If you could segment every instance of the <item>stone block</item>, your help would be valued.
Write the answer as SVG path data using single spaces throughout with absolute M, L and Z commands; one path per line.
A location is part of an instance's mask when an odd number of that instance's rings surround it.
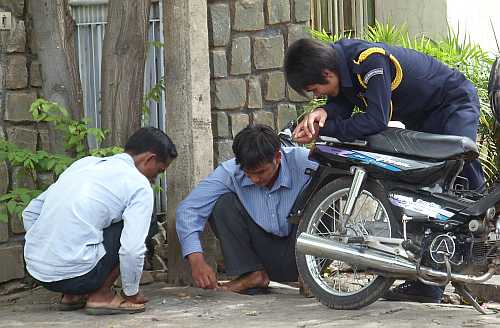
M 306 27 L 304 24 L 290 24 L 288 27 L 288 46 L 289 46 L 294 42 L 300 39 L 305 38 L 311 38 L 310 34 L 307 32 Z
M 155 271 L 151 271 L 153 278 L 155 282 L 167 282 L 168 278 L 168 274 L 166 271 L 162 270 L 157 270 Z
M 239 108 L 244 106 L 246 102 L 246 81 L 243 79 L 233 79 L 229 80 L 217 80 L 213 81 L 212 88 L 213 97 L 214 103 L 214 107 L 218 109 L 230 109 Z
M 248 103 L 247 107 L 249 108 L 256 109 L 261 108 L 263 107 L 262 94 L 261 85 L 260 81 L 258 77 L 251 77 L 248 81 Z
M 40 149 L 46 151 L 50 151 L 50 140 L 49 133 L 48 129 L 44 129 L 39 127 L 38 129 L 39 143 L 37 147 L 37 149 Z
M 22 279 L 25 275 L 24 269 L 23 254 L 23 247 L 20 245 L 15 245 L 11 246 L 6 246 L 0 247 L 0 263 L 3 263 L 0 267 L 0 283 L 15 279 Z
M 251 31 L 260 30 L 264 28 L 265 24 L 264 17 L 263 4 L 263 0 L 235 0 L 235 12 L 234 16 L 233 29 L 237 31 Z
M 211 77 L 216 78 L 227 77 L 227 63 L 226 54 L 225 50 L 213 50 L 211 51 L 210 52 L 210 63 Z
M 21 187 L 25 188 L 34 189 L 35 187 L 35 182 L 34 182 L 32 177 L 26 172 L 24 168 L 20 167 L 14 167 L 12 170 L 12 188 L 16 188 Z
M 230 116 L 231 127 L 232 137 L 234 138 L 237 134 L 239 132 L 243 129 L 248 126 L 249 122 L 249 116 L 248 114 L 240 113 L 231 113 Z
M 23 16 L 24 8 L 24 0 L 0 0 L 0 8 L 2 8 L 7 11 L 11 12 L 13 16 L 21 17 Z
M 8 241 L 9 237 L 8 218 L 3 220 L 0 217 L 0 243 L 2 243 Z M 6 207 L 4 204 L 0 204 L 0 213 L 8 213 L 5 211 L 7 211 Z
M 286 22 L 290 21 L 290 0 L 267 0 L 267 12 L 268 24 L 274 24 Z
M 20 53 L 25 52 L 26 48 L 26 32 L 25 25 L 24 21 L 13 18 L 12 21 L 12 29 L 10 30 L 6 44 L 7 44 L 6 51 L 9 53 L 16 53 L 14 52 Z
M 221 163 L 234 157 L 234 154 L 232 150 L 232 146 L 233 142 L 231 141 L 223 140 L 225 141 L 216 141 L 214 145 L 214 162 L 218 165 Z
M 215 111 L 217 112 L 212 112 L 212 126 L 214 134 L 214 137 L 221 138 L 229 138 L 230 136 L 229 126 L 229 122 L 227 114 L 224 112 Z
M 293 102 L 309 102 L 312 97 L 312 95 L 308 97 L 305 97 L 296 92 L 296 91 L 287 84 L 287 89 L 288 99 Z
M 7 139 L 19 147 L 25 148 L 34 151 L 36 150 L 37 138 L 38 134 L 34 127 L 13 126 L 7 128 Z
M 9 174 L 7 165 L 5 161 L 0 161 L 0 195 L 2 195 L 6 193 L 8 189 L 9 183 Z
M 297 119 L 297 113 L 295 105 L 291 104 L 278 104 L 277 109 L 277 115 L 276 119 L 277 125 L 277 130 L 280 131 L 286 126 L 288 122 L 292 121 Z
M 310 9 L 310 1 L 308 0 L 294 0 L 294 13 L 295 21 L 298 22 L 304 22 L 309 21 L 311 16 Z
M 5 115 L 4 119 L 7 121 L 19 122 L 24 121 L 34 121 L 30 112 L 29 111 L 31 104 L 35 101 L 37 96 L 35 91 L 30 91 L 16 92 L 12 91 L 6 93 L 6 98 Z
M 24 234 L 25 232 L 22 220 L 23 219 L 19 216 L 15 215 L 11 215 L 9 220 L 11 232 L 14 234 Z
M 282 100 L 285 96 L 285 77 L 283 72 L 279 71 L 275 71 L 266 74 L 265 76 L 266 86 L 265 99 L 269 101 L 275 101 Z
M 274 116 L 272 112 L 262 111 L 264 110 L 260 110 L 252 113 L 253 119 L 253 123 L 256 124 L 263 124 L 271 127 L 274 129 L 275 126 L 274 121 Z
M 3 90 L 5 87 L 5 70 L 4 65 L 0 63 L 0 90 Z
M 255 37 L 254 42 L 254 64 L 257 69 L 263 69 L 278 68 L 282 67 L 284 55 L 284 44 L 283 37 L 280 33 L 280 35 L 270 36 L 263 36 Z
M 30 77 L 31 81 L 30 82 L 32 87 L 42 87 L 42 85 L 41 64 L 37 61 L 33 61 L 30 66 Z
M 234 75 L 248 74 L 251 73 L 251 52 L 250 37 L 239 37 L 232 40 L 232 44 L 231 57 L 231 74 Z
M 25 55 L 11 55 L 7 57 L 7 66 L 5 76 L 5 87 L 12 90 L 15 89 L 22 89 L 28 87 L 28 81 L 27 60 Z
M 55 179 L 53 174 L 51 173 L 38 173 L 37 176 L 38 184 L 43 187 L 48 187 L 55 182 Z
M 209 38 L 211 46 L 224 46 L 228 44 L 230 40 L 231 27 L 230 20 L 230 12 L 228 4 L 218 3 L 216 4 L 211 4 L 208 6 L 209 30 Z

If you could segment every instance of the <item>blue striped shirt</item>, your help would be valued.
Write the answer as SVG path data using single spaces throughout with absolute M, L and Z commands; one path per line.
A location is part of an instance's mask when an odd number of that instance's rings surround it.
M 280 170 L 279 174 L 272 188 L 260 187 L 254 184 L 244 173 L 234 159 L 223 162 L 188 195 L 179 205 L 176 212 L 176 229 L 181 244 L 183 257 L 195 252 L 202 252 L 200 236 L 217 200 L 224 194 L 231 192 L 235 193 L 255 223 L 268 232 L 278 236 L 287 236 L 290 230 L 287 218 L 295 200 L 304 187 L 309 181 L 309 176 L 304 174 L 306 168 L 317 169 L 317 163 L 308 160 L 309 149 L 296 147 L 285 147 L 281 149 L 282 155 Z

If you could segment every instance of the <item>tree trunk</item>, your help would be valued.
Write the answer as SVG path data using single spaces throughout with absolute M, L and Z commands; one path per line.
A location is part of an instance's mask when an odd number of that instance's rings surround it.
M 43 84 L 43 94 L 46 99 L 58 103 L 68 109 L 73 119 L 80 119 L 84 117 L 83 104 L 83 97 L 75 46 L 75 35 L 76 27 L 69 10 L 68 0 L 30 0 L 28 4 L 28 12 L 32 18 L 33 29 L 31 37 L 36 39 L 37 49 L 31 49 L 37 52 L 41 68 Z M 57 147 L 51 144 L 52 151 Z M 52 136 L 50 139 L 55 140 Z
M 146 54 L 146 46 L 151 0 L 110 0 L 108 6 L 108 23 L 105 34 L 103 51 L 101 88 L 102 128 L 109 129 L 109 135 L 103 143 L 107 146 L 115 145 L 123 146 L 130 135 L 141 127 L 144 80 L 144 74 Z
M 164 49 L 165 56 L 166 106 L 167 110 L 166 115 L 167 132 L 177 147 L 179 156 L 167 170 L 168 180 L 168 196 L 167 209 L 168 231 L 168 281 L 175 284 L 188 284 L 192 281 L 189 269 L 182 257 L 175 227 L 175 210 L 178 204 L 197 184 L 201 179 L 208 175 L 213 168 L 213 140 L 211 126 L 209 60 L 207 18 L 207 0 L 165 0 L 164 5 L 164 32 L 166 43 Z M 211 266 L 215 268 L 215 241 L 213 235 L 205 232 L 203 237 L 205 258 Z

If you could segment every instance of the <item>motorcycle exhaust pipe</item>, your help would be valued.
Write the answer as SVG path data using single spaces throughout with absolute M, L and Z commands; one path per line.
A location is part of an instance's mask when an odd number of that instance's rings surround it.
M 337 260 L 360 266 L 394 274 L 398 276 L 404 276 L 410 278 L 417 278 L 417 269 L 415 264 L 404 258 L 400 257 L 376 250 L 366 248 L 354 247 L 331 240 L 322 238 L 306 233 L 301 233 L 296 242 L 296 248 L 298 252 L 302 254 Z M 466 283 L 481 283 L 487 281 L 495 274 L 496 269 L 494 266 L 489 268 L 488 272 L 480 276 L 475 276 L 451 273 L 451 280 Z M 429 277 L 443 280 L 448 278 L 448 273 L 439 271 L 426 267 L 420 267 L 420 271 Z

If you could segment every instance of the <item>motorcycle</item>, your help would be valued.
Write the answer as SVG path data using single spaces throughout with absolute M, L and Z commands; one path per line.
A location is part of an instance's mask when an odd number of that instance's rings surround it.
M 500 181 L 494 182 L 482 192 L 468 190 L 466 179 L 459 176 L 465 161 L 477 158 L 479 154 L 476 144 L 467 137 L 431 134 L 396 128 L 387 129 L 362 141 L 342 142 L 334 138 L 320 137 L 311 150 L 309 158 L 319 163 L 318 169 L 305 172 L 311 176 L 310 183 L 299 196 L 290 214 L 289 221 L 299 223 L 296 242 L 296 257 L 298 270 L 305 284 L 320 302 L 333 309 L 357 309 L 368 305 L 383 297 L 396 279 L 417 280 L 429 285 L 444 286 L 451 282 L 457 292 L 481 313 L 487 313 L 472 296 L 466 284 L 485 282 L 493 276 L 500 264 Z M 500 63 L 498 59 L 493 66 L 489 88 L 492 108 L 498 121 L 500 109 Z M 280 134 L 284 143 L 290 145 L 292 126 Z

